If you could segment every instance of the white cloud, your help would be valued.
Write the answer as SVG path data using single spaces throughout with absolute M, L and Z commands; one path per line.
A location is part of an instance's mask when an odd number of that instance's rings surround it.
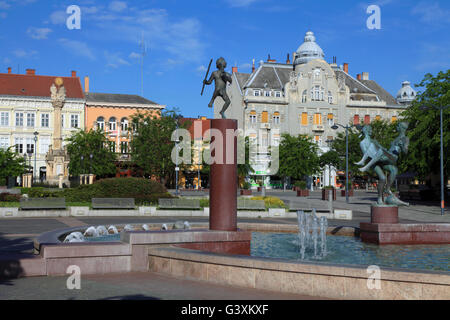
M 64 11 L 55 11 L 50 15 L 50 19 L 51 23 L 56 25 L 61 24 L 65 24 L 68 16 L 67 15 Z
M 0 1 L 0 9 L 5 10 L 11 7 L 10 6 L 6 1 L 5 1 Z
M 17 58 L 30 58 L 36 55 L 37 55 L 37 51 L 33 50 L 29 51 L 27 51 L 23 49 L 17 49 L 12 52 Z
M 202 66 L 197 67 L 196 71 L 200 72 L 204 72 L 208 70 L 207 69 L 204 65 L 200 65 Z
M 246 7 L 260 0 L 226 0 L 227 3 L 232 7 Z
M 32 38 L 37 40 L 46 39 L 47 39 L 48 35 L 48 34 L 52 32 L 52 30 L 48 28 L 41 28 L 29 27 L 27 30 L 27 34 Z
M 109 8 L 112 11 L 117 12 L 121 12 L 126 9 L 127 9 L 127 3 L 122 1 L 114 1 L 110 3 Z
M 69 52 L 77 56 L 87 58 L 90 60 L 96 60 L 96 58 L 94 54 L 91 50 L 86 43 L 80 41 L 65 39 L 66 38 L 62 38 L 57 41 L 63 46 L 64 50 L 65 49 Z
M 411 14 L 414 15 L 419 16 L 420 20 L 423 22 L 431 24 L 450 23 L 450 11 L 440 7 L 440 4 L 436 2 L 430 2 L 421 2 L 411 9 Z
M 129 58 L 132 59 L 139 59 L 141 58 L 141 54 L 135 52 L 131 52 L 133 53 L 130 53 Z
M 128 66 L 131 64 L 130 63 L 121 57 L 121 53 L 117 52 L 113 53 L 106 51 L 104 53 L 106 59 L 107 67 L 110 67 L 115 69 L 121 66 Z

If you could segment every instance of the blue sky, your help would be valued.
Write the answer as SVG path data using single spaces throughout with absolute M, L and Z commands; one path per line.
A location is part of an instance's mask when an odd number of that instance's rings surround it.
M 203 97 L 199 95 L 209 59 L 223 56 L 228 62 L 228 69 L 236 65 L 240 72 L 250 72 L 252 59 L 258 61 L 267 59 L 268 55 L 283 62 L 301 45 L 306 31 L 312 30 L 325 53 L 325 58 L 329 63 L 335 55 L 339 64 L 349 62 L 349 72 L 355 77 L 357 73 L 369 72 L 371 77 L 395 96 L 405 79 L 418 84 L 428 72 L 434 74 L 450 67 L 450 0 L 415 1 L 411 0 L 349 1 L 321 0 L 312 1 L 264 0 L 163 0 L 128 1 L 70 0 L 0 0 L 0 72 L 6 72 L 7 67 L 12 67 L 14 73 L 24 73 L 26 68 L 34 68 L 38 74 L 67 76 L 75 69 L 80 77 L 89 76 L 91 80 L 90 89 L 94 92 L 140 94 L 141 88 L 139 42 L 143 34 L 147 47 L 144 70 L 144 97 L 162 104 L 179 108 L 184 116 L 196 117 L 201 114 L 212 118 L 212 110 L 207 107 L 213 88 L 207 88 Z M 366 27 L 367 7 L 373 3 L 381 7 L 381 30 L 370 30 Z M 72 4 L 81 7 L 81 30 L 69 30 L 66 25 L 66 8 Z

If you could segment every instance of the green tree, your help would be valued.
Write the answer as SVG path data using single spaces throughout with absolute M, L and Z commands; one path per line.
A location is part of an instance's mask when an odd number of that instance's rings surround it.
M 116 173 L 116 168 L 115 164 L 116 156 L 115 154 L 110 148 L 109 142 L 105 134 L 101 129 L 95 130 L 91 130 L 87 132 L 80 130 L 65 141 L 69 142 L 66 146 L 70 159 L 69 166 L 69 171 L 72 176 L 77 176 L 81 174 L 92 173 L 99 177 L 105 177 Z M 92 153 L 92 160 L 89 158 Z
M 440 112 L 437 108 L 450 106 L 450 69 L 448 70 L 439 72 L 435 77 L 431 74 L 426 74 L 424 78 L 416 87 L 423 88 L 423 91 L 419 91 L 411 106 L 406 109 L 401 115 L 405 121 L 409 122 L 409 127 L 407 134 L 410 139 L 410 143 L 408 153 L 404 158 L 403 165 L 408 171 L 412 171 L 418 173 L 420 179 L 426 179 L 432 173 L 436 174 L 440 172 Z M 443 109 L 443 138 L 444 160 L 444 175 L 448 178 L 450 174 L 450 108 Z M 421 107 L 426 106 L 426 111 Z
M 308 136 L 304 135 L 293 136 L 288 134 L 283 134 L 279 148 L 279 169 L 278 173 L 282 178 L 289 177 L 296 179 L 302 179 L 313 174 L 319 170 L 320 168 L 318 152 L 318 147 Z
M 172 135 L 176 128 L 187 128 L 189 124 L 187 123 L 179 125 L 179 120 L 181 116 L 176 109 L 166 109 L 161 112 L 153 113 L 138 113 L 132 117 L 133 133 L 131 143 L 131 147 L 132 161 L 141 169 L 144 176 L 153 176 L 158 177 L 163 185 L 169 184 L 173 184 L 175 169 L 175 164 L 172 160 L 172 151 L 175 146 L 175 141 L 172 141 Z M 180 147 L 180 160 L 183 155 Z M 192 162 L 192 155 L 190 155 Z
M 242 160 L 244 160 L 244 163 L 239 164 L 239 162 L 237 166 L 238 180 L 239 185 L 242 186 L 246 177 L 252 173 L 254 172 L 254 170 L 250 163 L 250 143 L 249 138 L 248 136 L 244 138 L 240 136 L 237 138 L 240 139 L 242 144 L 242 139 L 244 140 L 243 142 L 245 146 L 242 151 L 246 152 L 242 156 Z
M 13 152 L 12 149 L 15 147 L 10 147 L 7 149 L 0 148 L 0 185 L 6 185 L 7 181 L 6 182 L 7 177 L 16 177 L 21 175 L 25 173 L 25 160 L 22 155 Z

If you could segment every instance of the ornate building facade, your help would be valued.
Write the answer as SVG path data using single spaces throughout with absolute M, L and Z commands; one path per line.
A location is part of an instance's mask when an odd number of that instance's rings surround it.
M 252 73 L 240 73 L 235 66 L 233 70 L 233 82 L 226 88 L 232 103 L 226 113 L 227 118 L 237 119 L 239 128 L 244 130 L 246 136 L 257 140 L 260 147 L 255 157 L 256 161 L 255 171 L 269 184 L 269 176 L 274 174 L 269 171 L 271 159 L 267 146 L 279 144 L 282 133 L 294 135 L 302 134 L 309 135 L 318 145 L 321 153 L 329 150 L 329 144 L 343 128 L 335 130 L 331 127 L 336 123 L 344 125 L 350 124 L 369 123 L 376 119 L 385 119 L 395 122 L 407 105 L 398 103 L 389 93 L 373 80 L 369 79 L 369 73 L 365 72 L 354 77 L 349 72 L 349 65 L 346 63 L 341 66 L 337 65 L 334 57 L 331 64 L 324 60 L 325 54 L 317 43 L 313 32 L 307 31 L 303 42 L 294 54 L 292 63 L 287 59 L 286 63 L 278 63 L 271 58 L 266 62 L 261 61 L 258 68 L 253 67 Z M 314 178 L 318 186 L 336 185 L 336 168 L 325 168 Z M 218 118 L 223 103 L 221 99 L 217 99 L 214 108 L 214 117 Z

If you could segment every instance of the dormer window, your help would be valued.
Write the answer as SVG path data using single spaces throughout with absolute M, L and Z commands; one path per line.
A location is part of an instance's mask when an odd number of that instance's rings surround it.
M 269 91 L 265 91 L 265 97 L 271 97 L 271 92 Z
M 281 92 L 280 91 L 276 91 L 275 93 L 275 97 L 280 98 L 281 96 Z
M 254 96 L 260 96 L 261 94 L 262 93 L 258 90 L 254 90 Z

